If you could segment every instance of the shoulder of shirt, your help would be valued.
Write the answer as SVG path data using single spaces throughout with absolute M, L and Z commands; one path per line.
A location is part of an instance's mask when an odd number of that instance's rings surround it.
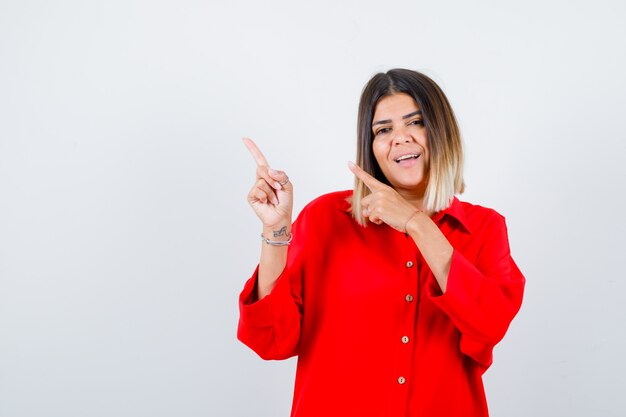
M 335 211 L 350 212 L 351 203 L 349 201 L 353 193 L 353 190 L 343 190 L 327 193 L 315 198 L 304 207 L 302 211 L 322 212 Z
M 492 208 L 470 203 L 465 201 L 461 201 L 457 199 L 462 208 L 463 214 L 467 223 L 468 227 L 473 228 L 472 226 L 482 226 L 487 224 L 500 223 L 505 222 L 505 217 L 494 209 Z

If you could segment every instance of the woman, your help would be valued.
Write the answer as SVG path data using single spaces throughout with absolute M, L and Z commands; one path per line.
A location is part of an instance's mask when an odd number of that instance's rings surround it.
M 356 177 L 354 191 L 335 192 L 319 197 L 306 206 L 291 226 L 293 186 L 284 172 L 272 170 L 254 143 L 248 139 L 243 140 L 257 161 L 256 181 L 247 199 L 263 224 L 261 258 L 257 270 L 246 284 L 240 297 L 239 339 L 265 359 L 281 359 L 299 355 L 292 411 L 293 417 L 326 416 L 488 416 L 481 374 L 492 364 L 492 349 L 502 338 L 521 304 L 525 279 L 510 256 L 505 219 L 494 210 L 460 201 L 454 195 L 463 192 L 463 155 L 459 130 L 452 110 L 443 92 L 428 76 L 409 70 L 396 69 L 375 75 L 364 88 L 359 105 L 357 164 L 348 165 Z

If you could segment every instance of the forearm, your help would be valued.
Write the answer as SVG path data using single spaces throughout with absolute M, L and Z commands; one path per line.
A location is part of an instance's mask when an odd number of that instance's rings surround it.
M 411 218 L 406 227 L 407 233 L 412 237 L 437 281 L 442 292 L 445 293 L 447 285 L 447 281 L 454 249 L 434 222 L 423 212 L 419 212 Z
M 288 246 L 271 245 L 263 241 L 262 243 L 259 267 L 257 287 L 257 300 L 261 299 L 271 292 L 278 278 L 285 268 L 287 260 Z M 291 222 L 285 222 L 276 226 L 263 228 L 263 236 L 272 241 L 284 241 L 288 240 L 291 234 Z

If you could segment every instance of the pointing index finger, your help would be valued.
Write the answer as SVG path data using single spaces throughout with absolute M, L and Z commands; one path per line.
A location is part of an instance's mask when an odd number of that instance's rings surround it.
M 269 166 L 268 162 L 263 154 L 254 142 L 250 138 L 244 137 L 243 140 L 244 144 L 252 155 L 258 166 Z
M 382 188 L 386 187 L 386 185 L 379 181 L 371 175 L 365 171 L 357 165 L 351 162 L 348 163 L 349 168 L 358 178 L 362 180 L 367 187 L 372 191 L 378 190 Z

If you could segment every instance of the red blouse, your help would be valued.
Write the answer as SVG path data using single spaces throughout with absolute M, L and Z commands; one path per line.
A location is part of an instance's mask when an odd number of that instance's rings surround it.
M 468 417 L 489 415 L 481 376 L 492 363 L 492 349 L 502 338 L 521 304 L 525 279 L 511 257 L 504 218 L 493 210 L 454 199 L 450 207 L 434 215 L 433 220 L 454 248 L 446 291 L 444 295 L 412 239 L 386 225 L 361 227 L 351 216 L 348 199 L 352 191 L 342 191 L 320 196 L 304 208 L 293 225 L 293 240 L 288 252 L 287 266 L 270 294 L 255 302 L 257 271 L 247 282 L 241 294 L 238 338 L 265 359 L 282 359 L 298 355 L 292 417 L 381 417 L 385 416 Z

